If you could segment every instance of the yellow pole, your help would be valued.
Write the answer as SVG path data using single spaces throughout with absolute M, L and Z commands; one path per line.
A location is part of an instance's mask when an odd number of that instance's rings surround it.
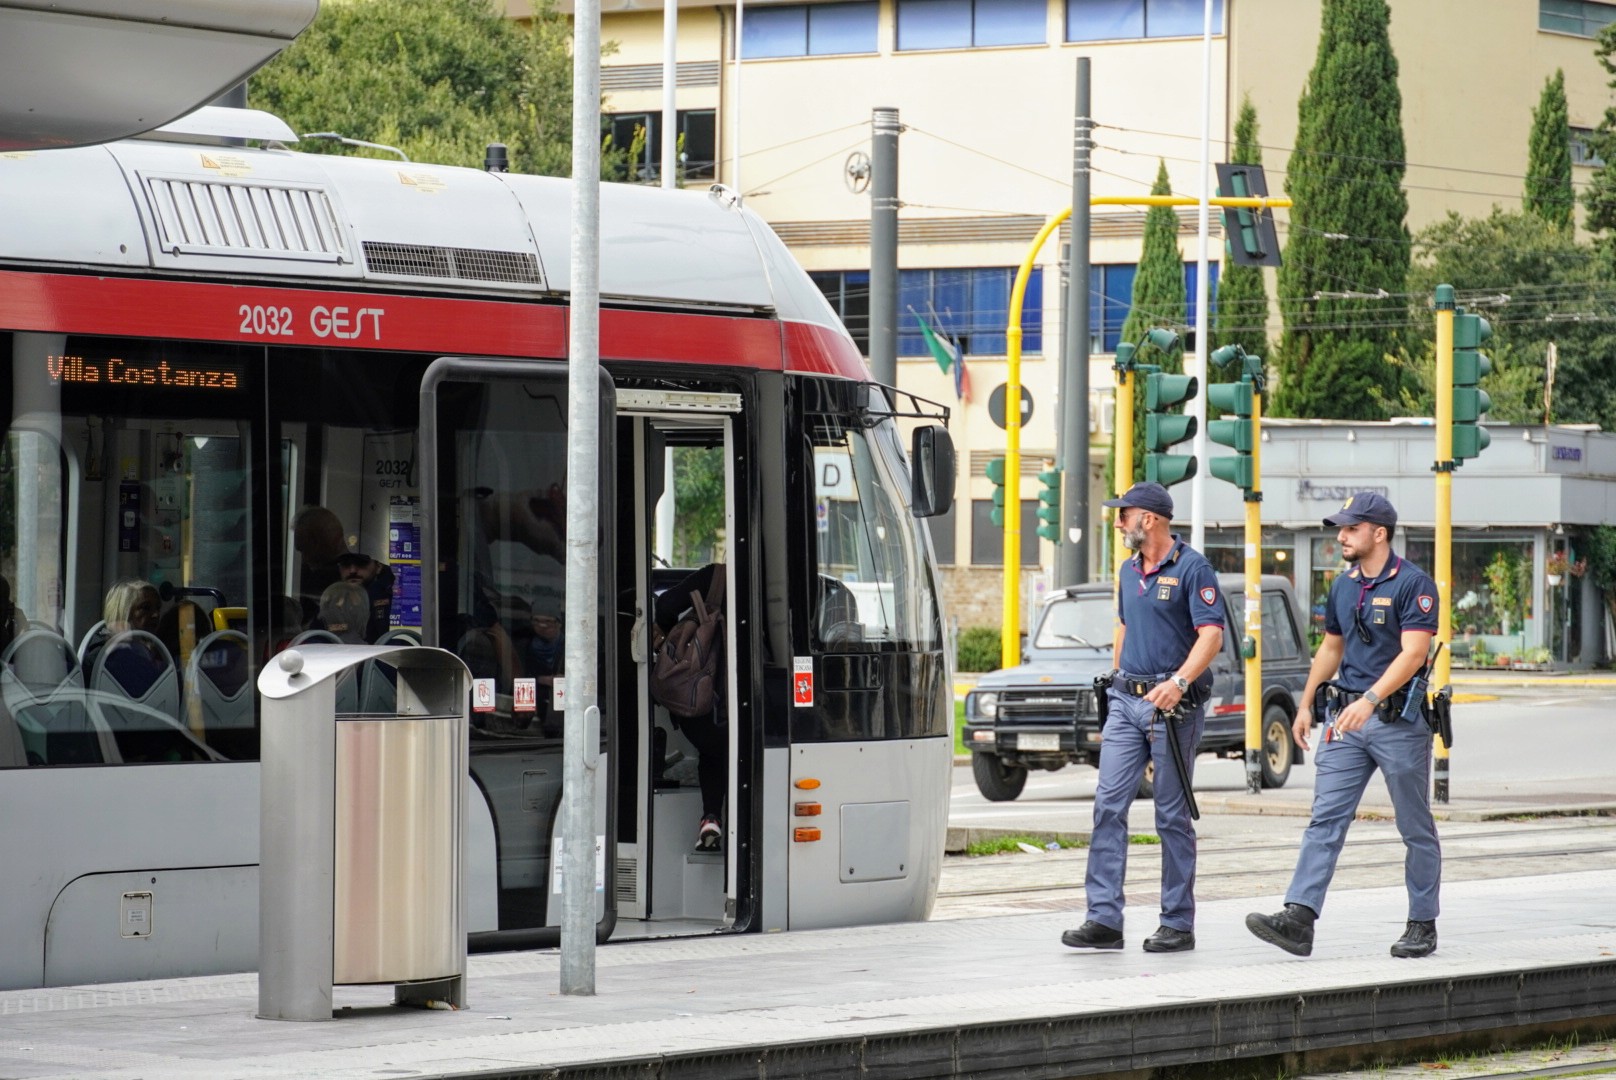
M 1262 714 L 1263 710 L 1261 587 L 1262 522 L 1261 517 L 1261 431 L 1262 395 L 1259 383 L 1254 382 L 1252 400 L 1252 450 L 1253 486 L 1245 502 L 1244 586 L 1245 590 L 1244 633 L 1252 642 L 1250 653 L 1245 659 L 1245 755 L 1248 792 L 1255 794 L 1262 790 L 1261 756 L 1263 752 Z
M 1429 681 L 1434 689 L 1449 685 L 1451 672 L 1452 600 L 1453 358 L 1454 289 L 1445 283 L 1436 288 L 1436 380 L 1435 561 L 1434 574 L 1438 590 L 1439 620 L 1437 640 L 1443 647 Z M 1449 796 L 1449 749 L 1438 734 L 1434 747 L 1434 802 L 1446 804 Z
M 1007 325 L 1007 370 L 1005 404 L 1005 430 L 1006 434 L 1001 663 L 1006 669 L 1020 664 L 1019 584 L 1021 535 L 1021 468 L 1020 463 L 1021 387 L 1020 372 L 1022 341 L 1021 319 L 1026 289 L 1037 255 L 1048 239 L 1071 214 L 1069 207 L 1046 223 L 1035 239 L 1018 270 L 1011 292 Z

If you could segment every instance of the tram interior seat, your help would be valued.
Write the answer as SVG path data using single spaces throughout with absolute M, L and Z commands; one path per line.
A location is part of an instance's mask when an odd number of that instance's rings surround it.
M 338 676 L 336 686 L 336 712 L 340 715 L 351 715 L 360 712 L 361 693 L 360 680 L 354 668 L 350 668 Z M 287 648 L 315 645 L 340 645 L 342 640 L 333 633 L 322 629 L 308 629 L 293 637 Z
M 369 660 L 363 666 L 360 678 L 360 711 L 366 714 L 393 713 L 397 707 L 397 668 L 381 660 Z M 381 646 L 419 646 L 421 642 L 414 632 L 402 629 L 392 629 L 381 635 L 374 644 Z
M 142 630 L 125 630 L 111 637 L 97 654 L 88 678 L 88 708 L 115 737 L 123 761 L 220 760 L 220 756 L 209 749 L 180 723 L 180 676 L 172 657 L 158 637 Z
M 186 692 L 200 702 L 203 727 L 210 741 L 216 734 L 253 728 L 254 722 L 254 704 L 248 666 L 248 638 L 240 631 L 225 629 L 209 634 L 196 646 L 187 665 L 185 682 Z
M 96 622 L 81 638 L 77 651 L 77 658 L 81 667 L 85 665 L 92 650 L 103 643 L 109 635 L 105 619 Z
M 6 732 L 0 736 L 0 753 L 9 759 L 18 753 L 17 742 L 21 744 L 22 765 L 87 764 L 120 761 L 119 751 L 112 733 L 87 705 L 83 672 L 72 646 L 60 635 L 48 629 L 34 628 L 19 635 L 0 655 L 0 703 L 4 704 Z
M 818 620 L 819 637 L 827 646 L 839 644 L 858 643 L 864 641 L 864 625 L 860 617 L 857 599 L 852 590 L 840 580 L 822 573 L 819 577 L 820 597 Z

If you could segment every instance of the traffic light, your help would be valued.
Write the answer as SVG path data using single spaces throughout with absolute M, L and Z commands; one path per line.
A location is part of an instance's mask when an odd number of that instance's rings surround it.
M 1195 376 L 1157 372 L 1146 374 L 1145 399 L 1147 413 L 1145 439 L 1145 477 L 1149 481 L 1171 486 L 1193 477 L 1196 472 L 1196 458 L 1192 455 L 1166 453 L 1171 447 L 1194 437 L 1197 431 L 1196 417 L 1167 412 L 1170 408 L 1181 405 L 1197 394 L 1198 382 Z
M 1214 384 L 1208 387 L 1208 402 L 1234 419 L 1219 419 L 1208 422 L 1208 439 L 1212 442 L 1234 448 L 1236 455 L 1213 457 L 1210 461 L 1210 471 L 1214 477 L 1236 485 L 1249 493 L 1255 489 L 1257 481 L 1254 453 L 1256 441 L 1256 424 L 1253 418 L 1257 387 L 1248 369 L 1242 372 L 1240 381 Z M 1231 345 L 1215 350 L 1210 359 L 1221 367 L 1245 356 L 1239 346 Z
M 1005 521 L 1005 500 L 1006 496 L 1005 481 L 1005 458 L 999 457 L 989 460 L 985 470 L 988 479 L 995 485 L 992 497 L 993 507 L 990 513 L 990 519 L 993 525 L 1003 528 Z
M 1281 266 L 1281 257 L 1273 211 L 1230 207 L 1224 209 L 1224 228 L 1231 260 L 1236 265 Z M 1241 197 L 1264 196 L 1268 194 L 1263 167 L 1259 165 L 1218 163 L 1216 167 L 1220 194 Z
M 1480 315 L 1461 313 L 1454 314 L 1453 327 L 1452 455 L 1456 465 L 1476 456 L 1490 444 L 1490 435 L 1478 422 L 1490 409 L 1490 396 L 1477 385 L 1491 369 L 1490 359 L 1478 350 L 1491 336 L 1490 324 Z
M 1038 496 L 1039 506 L 1037 514 L 1040 523 L 1036 530 L 1039 536 L 1056 544 L 1060 544 L 1060 511 L 1062 476 L 1062 470 L 1057 466 L 1041 471 L 1038 476 L 1041 486 Z

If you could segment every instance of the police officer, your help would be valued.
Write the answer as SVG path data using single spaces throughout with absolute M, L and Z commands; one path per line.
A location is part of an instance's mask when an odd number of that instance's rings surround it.
M 1327 687 L 1326 724 L 1317 754 L 1313 808 L 1283 910 L 1273 915 L 1249 914 L 1245 924 L 1258 937 L 1298 956 L 1311 954 L 1316 921 L 1348 830 L 1370 777 L 1378 767 L 1384 775 L 1405 849 L 1405 878 L 1410 905 L 1405 933 L 1389 950 L 1394 957 L 1423 957 L 1435 952 L 1441 853 L 1428 795 L 1432 735 L 1423 719 L 1402 719 L 1409 681 L 1425 666 L 1430 642 L 1438 627 L 1437 590 L 1432 578 L 1390 549 L 1398 515 L 1389 501 L 1374 492 L 1359 492 L 1323 523 L 1339 528 L 1338 541 L 1350 569 L 1333 581 L 1326 616 L 1325 637 L 1313 662 L 1300 711 L 1293 728 L 1297 745 L 1307 750 L 1314 692 L 1334 676 L 1334 685 Z
M 1114 674 L 1100 759 L 1086 881 L 1088 909 L 1084 924 L 1063 934 L 1062 943 L 1074 948 L 1119 949 L 1123 946 L 1123 886 L 1129 842 L 1127 814 L 1149 761 L 1155 761 L 1155 820 L 1163 851 L 1160 927 L 1142 945 L 1148 952 L 1176 952 L 1194 949 L 1196 838 L 1186 793 L 1174 765 L 1168 738 L 1177 739 L 1189 773 L 1204 725 L 1204 707 L 1211 680 L 1208 667 L 1222 646 L 1225 607 L 1216 576 L 1206 559 L 1169 530 L 1174 503 L 1163 485 L 1139 483 L 1105 506 L 1119 509 L 1116 524 L 1124 546 L 1137 553 L 1123 564 L 1118 585 L 1118 620 L 1113 649 Z M 1175 722 L 1160 716 L 1183 704 L 1184 716 Z

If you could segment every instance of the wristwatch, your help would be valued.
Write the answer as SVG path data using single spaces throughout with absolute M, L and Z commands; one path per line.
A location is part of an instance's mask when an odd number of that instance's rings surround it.
M 1171 678 L 1171 682 L 1176 686 L 1180 693 L 1187 693 L 1189 686 L 1189 682 L 1181 676 L 1176 675 Z
M 1378 707 L 1382 703 L 1382 699 L 1371 689 L 1365 691 L 1362 697 L 1372 706 Z

